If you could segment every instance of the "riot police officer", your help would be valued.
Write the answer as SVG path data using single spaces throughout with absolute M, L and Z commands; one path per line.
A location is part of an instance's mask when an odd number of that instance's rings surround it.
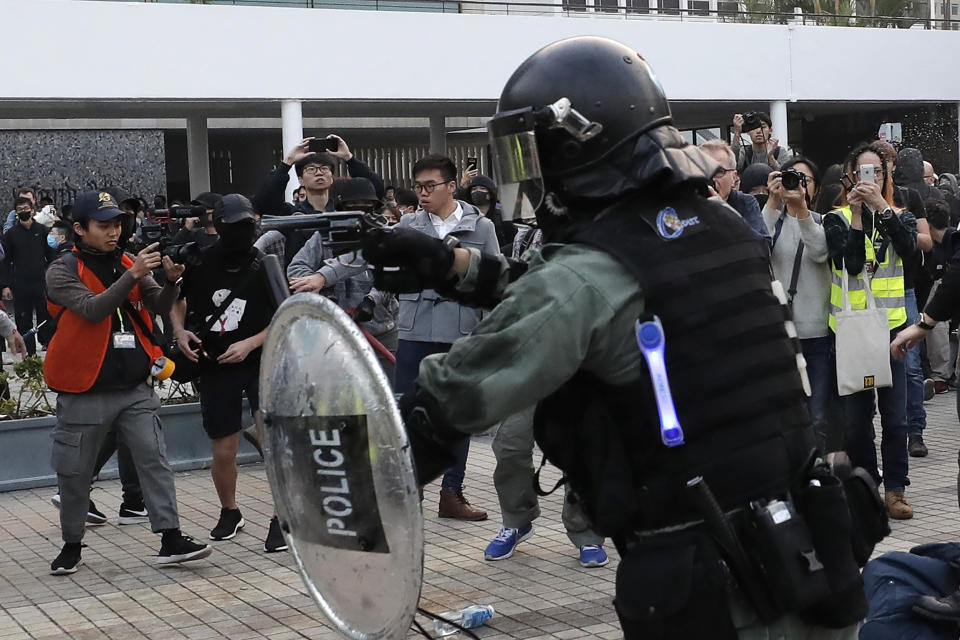
M 770 277 L 767 249 L 733 210 L 706 194 L 717 166 L 679 136 L 660 84 L 642 57 L 629 47 L 605 38 L 577 37 L 549 44 L 522 63 L 506 84 L 489 130 L 505 219 L 535 217 L 549 244 L 523 264 L 393 229 L 374 233 L 364 246 L 366 258 L 377 265 L 378 286 L 402 291 L 427 286 L 493 310 L 470 335 L 456 342 L 448 354 L 428 357 L 421 364 L 417 390 L 400 401 L 421 484 L 444 469 L 451 444 L 536 401 L 536 439 L 550 460 L 563 469 L 595 529 L 613 539 L 621 556 L 615 604 L 626 638 L 731 638 L 759 632 L 786 638 L 853 638 L 866 604 L 850 541 L 850 514 L 836 478 L 816 462 L 795 345 L 788 336 L 786 307 Z M 644 352 L 637 337 L 651 327 L 666 351 Z M 656 352 L 663 358 L 672 393 L 658 394 L 651 381 L 665 379 Z M 679 420 L 674 431 L 664 427 L 672 410 Z

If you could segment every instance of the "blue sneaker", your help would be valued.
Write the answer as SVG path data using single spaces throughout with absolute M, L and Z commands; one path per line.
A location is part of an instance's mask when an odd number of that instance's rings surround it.
M 580 547 L 579 554 L 579 560 L 581 565 L 586 568 L 601 567 L 609 563 L 608 557 L 602 546 L 596 545 L 585 545 Z
M 517 545 L 531 537 L 533 533 L 533 528 L 532 524 L 528 524 L 520 529 L 502 527 L 496 537 L 487 547 L 484 555 L 485 559 L 493 561 L 506 559 L 512 556 Z

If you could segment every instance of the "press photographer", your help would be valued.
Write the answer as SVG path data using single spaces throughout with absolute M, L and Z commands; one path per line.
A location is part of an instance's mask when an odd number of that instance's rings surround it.
M 181 297 L 170 313 L 178 347 L 188 362 L 199 365 L 197 386 L 200 393 L 203 427 L 212 442 L 213 461 L 210 472 L 221 503 L 218 522 L 208 536 L 213 540 L 232 539 L 245 523 L 236 501 L 237 466 L 236 459 L 242 422 L 242 401 L 245 392 L 254 419 L 258 410 L 258 378 L 261 348 L 275 308 L 265 270 L 262 266 L 263 254 L 253 246 L 257 231 L 252 203 L 240 194 L 228 194 L 216 203 L 211 215 L 218 234 L 217 242 L 202 253 L 202 264 L 189 267 L 184 275 Z M 276 516 L 271 520 L 264 548 L 268 552 L 286 549 Z
M 90 484 L 100 446 L 110 430 L 116 429 L 131 453 L 138 473 L 153 532 L 163 534 L 157 564 L 172 564 L 205 557 L 212 551 L 180 532 L 173 473 L 165 457 L 162 431 L 155 412 L 161 404 L 147 380 L 153 367 L 163 355 L 160 347 L 154 343 L 152 314 L 168 311 L 178 292 L 176 281 L 184 268 L 161 256 L 152 244 L 133 257 L 124 252 L 124 240 L 130 237 L 134 220 L 120 210 L 113 196 L 106 192 L 87 191 L 78 195 L 73 208 L 74 231 L 77 236 L 75 249 L 50 264 L 45 276 L 50 313 L 57 321 L 57 329 L 50 343 L 44 365 L 45 383 L 57 393 L 57 424 L 53 432 L 52 466 L 57 473 L 61 502 L 60 518 L 64 547 L 51 565 L 52 575 L 73 574 L 81 562 L 81 546 L 89 504 Z M 150 270 L 162 264 L 166 278 L 163 288 L 150 276 Z
M 772 122 L 769 115 L 763 112 L 748 112 L 744 114 L 735 114 L 733 118 L 733 137 L 730 145 L 737 158 L 737 169 L 742 172 L 750 165 L 756 163 L 768 164 L 772 169 L 779 169 L 792 155 L 789 149 L 779 146 L 777 139 L 773 137 Z M 742 146 L 741 135 L 747 133 L 752 144 L 747 147 Z

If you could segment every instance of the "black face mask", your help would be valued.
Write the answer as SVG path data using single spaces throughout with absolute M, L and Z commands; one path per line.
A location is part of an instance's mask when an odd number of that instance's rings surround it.
M 29 211 L 20 211 L 16 213 L 19 220 L 25 222 L 31 219 L 33 215 L 33 213 Z
M 490 194 L 488 192 L 480 191 L 475 191 L 470 194 L 470 198 L 474 205 L 479 206 L 484 206 L 490 204 L 491 200 Z
M 758 193 L 760 194 L 752 194 L 757 201 L 761 209 L 765 206 L 769 196 L 766 194 Z
M 227 253 L 238 254 L 244 254 L 250 251 L 256 239 L 256 224 L 251 220 L 230 224 L 221 223 L 217 225 L 217 229 L 219 236 L 219 241 L 222 247 Z

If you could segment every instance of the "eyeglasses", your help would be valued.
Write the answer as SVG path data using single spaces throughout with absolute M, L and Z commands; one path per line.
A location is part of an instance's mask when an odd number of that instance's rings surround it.
M 322 166 L 312 165 L 304 168 L 302 172 L 305 175 L 311 175 L 323 173 L 332 173 L 330 167 L 324 165 Z
M 714 176 L 715 178 L 717 177 L 721 177 L 727 173 L 729 173 L 737 171 L 736 167 L 731 169 L 720 167 L 716 172 Z
M 443 182 L 436 182 L 418 183 L 414 183 L 413 187 L 416 192 L 429 194 L 433 192 L 437 186 L 446 184 L 451 181 L 445 181 Z

